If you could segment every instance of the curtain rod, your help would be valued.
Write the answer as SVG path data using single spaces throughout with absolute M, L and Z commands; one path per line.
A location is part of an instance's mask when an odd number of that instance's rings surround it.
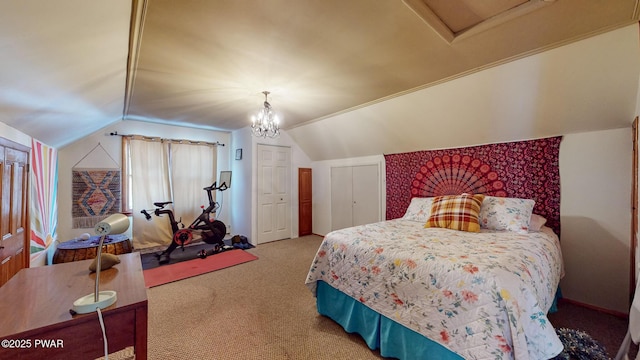
M 155 140 L 175 142 L 188 142 L 197 144 L 201 144 L 217 146 L 224 146 L 226 145 L 217 141 L 215 143 L 203 141 L 199 141 L 183 139 L 169 139 L 157 137 L 153 137 L 141 135 L 127 134 L 118 134 L 116 131 L 109 134 L 111 136 L 134 137 L 140 137 L 147 140 Z

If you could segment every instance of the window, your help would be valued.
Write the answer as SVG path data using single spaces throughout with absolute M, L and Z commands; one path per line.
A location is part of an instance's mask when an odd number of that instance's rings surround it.
M 133 215 L 133 240 L 135 248 L 144 248 L 168 244 L 172 238 L 172 232 L 168 219 L 154 216 L 150 221 L 141 214 L 141 210 L 154 208 L 154 202 L 163 202 L 170 201 L 177 219 L 184 219 L 189 222 L 200 214 L 202 205 L 207 202 L 206 195 L 202 189 L 215 182 L 217 157 L 216 144 L 133 136 L 123 136 L 123 200 L 123 209 L 127 209 Z

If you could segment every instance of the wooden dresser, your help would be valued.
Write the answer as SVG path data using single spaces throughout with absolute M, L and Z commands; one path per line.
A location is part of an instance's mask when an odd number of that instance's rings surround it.
M 83 260 L 46 266 L 22 269 L 0 289 L 0 359 L 59 359 L 63 360 L 84 359 L 94 359 L 104 355 L 103 337 L 97 313 L 71 315 L 74 300 L 93 293 L 95 289 L 95 273 L 90 274 L 88 268 L 92 260 Z M 102 310 L 110 353 L 134 346 L 136 360 L 143 360 L 147 358 L 147 322 L 148 304 L 146 290 L 139 252 L 118 255 L 122 262 L 100 273 L 100 291 L 112 290 L 117 292 L 117 301 L 112 305 Z

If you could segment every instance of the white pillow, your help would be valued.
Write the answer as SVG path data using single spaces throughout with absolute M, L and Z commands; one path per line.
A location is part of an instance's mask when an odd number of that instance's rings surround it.
M 536 201 L 529 199 L 524 199 L 487 196 L 485 196 L 479 216 L 479 220 L 481 227 L 491 230 L 505 230 L 523 234 L 528 233 L 532 211 Z
M 546 223 L 547 219 L 541 216 L 536 214 L 532 214 L 530 220 L 529 227 L 529 231 L 535 232 L 539 232 L 541 229 Z
M 424 223 L 429 219 L 431 212 L 433 197 L 413 197 L 407 209 L 403 219 L 413 221 Z

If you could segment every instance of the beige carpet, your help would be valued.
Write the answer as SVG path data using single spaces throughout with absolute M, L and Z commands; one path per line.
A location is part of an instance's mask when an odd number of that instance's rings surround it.
M 329 319 L 318 315 L 315 306 L 315 300 L 304 284 L 311 262 L 322 239 L 318 236 L 307 236 L 300 238 L 283 240 L 260 245 L 247 251 L 258 256 L 258 260 L 180 281 L 148 289 L 149 309 L 149 359 L 213 359 L 217 360 L 234 359 L 345 359 L 354 360 L 381 359 L 378 353 L 370 350 L 358 335 L 347 334 L 341 327 Z M 627 320 L 568 303 L 561 303 L 558 312 L 548 317 L 555 327 L 566 327 L 586 331 L 607 348 L 610 356 L 614 356 L 626 332 Z M 130 348 L 109 356 L 110 360 L 132 360 L 134 351 Z M 631 353 L 638 351 L 636 346 Z
M 319 316 L 315 307 L 315 299 L 304 283 L 310 264 L 321 241 L 320 236 L 309 236 L 263 244 L 247 251 L 258 256 L 258 260 L 177 282 L 148 289 L 149 307 L 149 359 L 156 359 L 374 359 L 382 358 L 376 353 L 370 350 L 359 336 L 346 334 L 341 327 L 329 319 Z

